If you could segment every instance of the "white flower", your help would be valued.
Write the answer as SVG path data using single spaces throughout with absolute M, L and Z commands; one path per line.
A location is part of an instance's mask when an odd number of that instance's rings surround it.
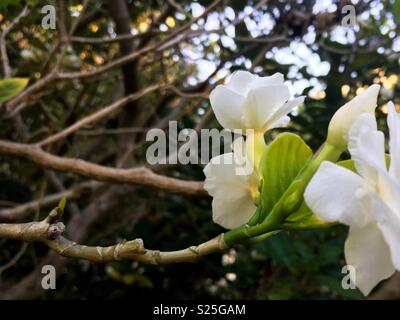
M 260 77 L 249 72 L 245 71 L 236 71 L 232 76 L 229 82 L 225 85 L 219 85 L 210 93 L 210 102 L 216 117 L 219 122 L 224 128 L 232 130 L 237 129 L 251 129 L 264 132 L 270 129 L 286 125 L 291 119 L 286 115 L 295 107 L 304 101 L 304 97 L 299 97 L 289 101 L 289 91 L 286 85 L 284 85 L 284 79 L 282 74 L 278 73 L 268 77 Z
M 338 110 L 331 119 L 328 130 L 327 143 L 341 150 L 345 150 L 348 143 L 348 134 L 351 127 L 360 114 L 365 113 L 374 114 L 377 104 L 377 99 L 380 88 L 381 87 L 375 83 L 340 108 Z
M 289 101 L 289 90 L 284 84 L 283 74 L 277 73 L 269 77 L 260 77 L 245 71 L 236 71 L 227 85 L 219 85 L 210 93 L 210 99 L 216 118 L 223 127 L 230 130 L 240 129 L 245 130 L 251 128 L 252 132 L 245 132 L 247 135 L 246 146 L 243 142 L 243 138 L 236 139 L 233 145 L 233 152 L 214 157 L 204 169 L 206 177 L 204 187 L 213 198 L 213 221 L 228 229 L 233 229 L 247 222 L 256 211 L 254 200 L 258 195 L 258 187 L 259 183 L 258 170 L 259 162 L 264 145 L 264 132 L 270 129 L 286 125 L 291 119 L 286 115 L 295 107 L 304 101 L 304 96 Z
M 392 103 L 389 103 L 388 123 L 390 132 L 390 151 L 391 161 L 389 171 L 385 161 L 384 136 L 382 132 L 378 131 L 375 117 L 370 114 L 361 114 L 349 132 L 349 149 L 357 171 L 359 175 L 349 170 L 329 162 L 323 162 L 308 186 L 304 195 L 307 204 L 315 214 L 327 221 L 339 221 L 350 226 L 348 237 L 345 244 L 345 255 L 347 263 L 355 267 L 355 277 L 354 282 L 366 296 L 378 282 L 392 275 L 395 270 L 400 270 L 400 114 L 397 114 Z
M 213 158 L 211 160 L 204 169 L 205 177 L 204 187 L 213 198 L 212 204 L 213 218 L 214 222 L 228 229 L 233 229 L 247 222 L 256 211 L 254 200 L 258 195 L 259 176 L 246 156 L 246 145 L 243 141 L 242 137 L 235 139 L 232 147 L 233 152 L 224 154 Z

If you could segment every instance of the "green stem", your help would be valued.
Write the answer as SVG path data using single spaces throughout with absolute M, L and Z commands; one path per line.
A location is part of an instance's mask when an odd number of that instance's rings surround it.
M 285 203 L 282 210 L 288 214 L 286 216 L 296 211 L 300 206 L 303 201 L 303 195 L 306 188 L 311 179 L 318 169 L 320 165 L 323 161 L 329 161 L 336 162 L 339 158 L 342 153 L 342 151 L 331 145 L 327 143 L 325 143 L 320 150 L 314 157 L 312 160 L 292 183 L 287 190 L 287 194 L 284 194 L 283 197 L 285 199 Z M 296 184 L 294 191 L 290 188 Z
M 252 226 L 246 224 L 235 229 L 229 231 L 224 234 L 224 241 L 227 246 L 231 246 L 235 244 L 254 237 L 259 236 L 263 234 L 278 230 L 280 221 L 276 219 L 276 215 L 270 214 L 262 223 Z
M 304 182 L 305 181 L 305 185 L 309 184 L 308 183 L 323 161 L 329 161 L 336 162 L 339 158 L 343 151 L 338 149 L 335 147 L 327 143 L 325 143 L 319 153 L 317 153 L 312 161 L 309 166 L 306 167 L 306 168 L 301 175 Z
M 248 239 L 247 239 L 241 243 L 245 244 L 256 244 L 263 241 L 272 236 L 280 232 L 282 230 L 278 230 L 270 232 Z
M 341 155 L 342 151 L 331 145 L 326 143 L 300 175 L 292 183 L 267 217 L 260 224 L 255 224 L 260 214 L 260 209 L 259 207 L 248 223 L 237 228 L 229 231 L 224 234 L 224 240 L 227 245 L 231 246 L 237 243 L 242 242 L 248 239 L 260 236 L 264 234 L 279 230 L 285 218 L 295 211 L 301 204 L 303 200 L 303 193 L 312 177 L 320 166 L 321 162 L 326 160 L 336 162 Z

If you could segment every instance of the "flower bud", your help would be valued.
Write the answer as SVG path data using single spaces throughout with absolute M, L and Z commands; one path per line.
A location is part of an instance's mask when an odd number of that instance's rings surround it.
M 327 143 L 343 151 L 347 148 L 349 131 L 352 125 L 360 114 L 365 113 L 374 114 L 377 104 L 377 99 L 380 88 L 380 85 L 374 84 L 341 107 L 334 115 L 331 120 L 329 125 L 328 132 Z

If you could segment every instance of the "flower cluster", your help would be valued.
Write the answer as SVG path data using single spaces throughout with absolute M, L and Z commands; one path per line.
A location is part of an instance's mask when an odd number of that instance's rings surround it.
M 260 77 L 245 71 L 237 71 L 231 77 L 230 81 L 225 85 L 218 85 L 210 94 L 211 105 L 217 119 L 223 128 L 234 131 L 238 129 L 242 130 L 251 129 L 253 133 L 247 134 L 245 143 L 241 138 L 236 139 L 232 147 L 233 152 L 214 157 L 204 169 L 205 177 L 205 188 L 213 198 L 213 221 L 228 229 L 233 229 L 247 222 L 254 213 L 256 208 L 254 201 L 258 196 L 258 189 L 259 183 L 258 168 L 264 142 L 264 133 L 271 129 L 287 125 L 291 119 L 286 115 L 305 100 L 303 96 L 289 101 L 290 96 L 288 88 L 284 83 L 283 74 L 277 73 L 268 77 Z M 243 167 L 243 171 L 250 174 L 238 175 L 238 167 Z M 253 170 L 245 170 L 245 166 L 251 166 Z
M 348 148 L 355 166 L 356 172 L 330 162 L 323 162 L 308 186 L 304 195 L 306 202 L 315 214 L 327 221 L 338 221 L 350 226 L 348 237 L 345 244 L 345 255 L 347 263 L 355 268 L 355 272 L 353 281 L 366 296 L 377 283 L 393 274 L 395 270 L 400 270 L 400 116 L 395 110 L 393 104 L 389 103 L 388 125 L 390 132 L 390 166 L 387 170 L 384 140 L 384 134 L 378 130 L 375 116 L 370 113 L 361 113 L 349 130 L 348 139 Z
M 347 264 L 352 266 L 356 272 L 350 274 L 353 282 L 366 296 L 381 281 L 400 269 L 400 116 L 392 103 L 388 104 L 388 124 L 390 135 L 390 155 L 385 154 L 385 135 L 378 130 L 375 114 L 380 86 L 373 85 L 340 108 L 330 121 L 326 142 L 321 151 L 313 157 L 311 151 L 301 138 L 282 134 L 273 148 L 265 144 L 264 134 L 268 130 L 286 125 L 290 120 L 288 113 L 304 101 L 304 96 L 290 100 L 289 91 L 281 74 L 277 73 L 269 77 L 259 77 L 243 70 L 233 74 L 227 85 L 219 85 L 211 92 L 210 101 L 217 119 L 224 128 L 232 131 L 252 129 L 246 136 L 236 139 L 232 146 L 232 152 L 213 158 L 205 168 L 205 188 L 212 197 L 213 220 L 220 225 L 231 230 L 225 234 L 225 240 L 232 244 L 251 238 L 259 240 L 285 229 L 302 229 L 324 226 L 339 222 L 349 226 L 349 234 L 345 244 L 345 256 Z M 336 162 L 346 149 L 351 153 L 351 160 Z M 238 168 L 250 174 L 238 175 Z M 293 153 L 298 155 L 287 156 L 290 146 Z M 276 150 L 282 153 L 283 160 L 279 159 Z M 267 158 L 271 155 L 275 157 L 273 161 Z M 286 151 L 279 151 L 282 145 Z

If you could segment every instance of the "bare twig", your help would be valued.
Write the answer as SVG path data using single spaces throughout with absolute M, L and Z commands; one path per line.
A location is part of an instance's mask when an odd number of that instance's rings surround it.
M 206 16 L 214 9 L 221 4 L 222 0 L 216 0 L 211 4 L 210 4 L 202 14 L 194 18 L 186 24 L 177 28 L 161 41 L 148 45 L 148 46 L 124 56 L 94 70 L 86 72 L 58 72 L 55 70 L 23 91 L 16 97 L 6 104 L 7 112 L 9 117 L 15 116 L 19 112 L 21 111 L 21 102 L 25 101 L 29 96 L 35 93 L 50 83 L 60 81 L 89 78 L 96 76 L 109 71 L 140 58 L 149 53 L 164 50 L 182 41 L 185 37 L 185 31 L 187 31 L 193 23 L 195 23 L 200 19 Z
M 72 133 L 88 125 L 89 124 L 93 124 L 99 120 L 103 118 L 127 104 L 138 99 L 151 92 L 159 88 L 159 85 L 153 85 L 141 90 L 137 93 L 129 95 L 94 113 L 78 121 L 69 127 L 41 141 L 37 143 L 37 146 L 42 147 L 48 145 L 65 138 Z
M 10 118 L 14 116 L 29 105 L 29 104 L 23 102 L 50 83 L 54 81 L 57 77 L 56 73 L 52 72 L 47 75 L 28 87 L 23 91 L 15 98 L 10 101 L 6 104 L 6 112 L 5 117 Z
M 89 181 L 80 184 L 70 189 L 60 192 L 46 196 L 41 199 L 34 200 L 26 203 L 15 206 L 11 208 L 6 208 L 0 209 L 0 221 L 14 221 L 22 219 L 26 217 L 33 212 L 39 207 L 44 208 L 57 204 L 61 198 L 76 199 L 87 193 L 92 191 L 102 186 L 104 184 L 99 182 L 93 181 Z
M 85 130 L 81 130 L 76 132 L 76 135 L 87 136 L 93 136 L 110 135 L 129 134 L 133 134 L 144 133 L 152 129 L 153 128 L 117 128 L 113 129 L 101 129 Z
M 139 167 L 131 169 L 117 169 L 99 165 L 78 159 L 62 157 L 56 156 L 46 152 L 37 147 L 26 144 L 16 143 L 0 140 L 0 154 L 25 158 L 45 168 L 60 171 L 73 173 L 92 178 L 96 180 L 117 183 L 125 183 L 146 185 L 172 192 L 193 195 L 206 195 L 202 182 L 196 181 L 186 181 L 170 177 L 159 175 L 147 168 L 143 167 Z
M 28 246 L 28 243 L 23 243 L 21 246 L 20 250 L 16 253 L 14 257 L 6 263 L 4 265 L 0 266 L 0 275 L 5 271 L 17 264 L 17 263 L 21 257 L 22 257 L 26 250 Z
M 102 262 L 126 260 L 131 260 L 149 264 L 163 264 L 187 262 L 196 262 L 200 257 L 225 250 L 227 247 L 223 239 L 223 233 L 216 237 L 199 245 L 176 251 L 169 251 L 149 250 L 145 248 L 141 239 L 137 239 L 128 241 L 123 241 L 115 245 L 105 247 L 80 245 L 60 235 L 64 232 L 65 226 L 59 220 L 61 213 L 59 208 L 55 208 L 44 220 L 38 222 L 34 222 L 19 224 L 0 224 L 0 238 L 18 240 L 28 242 L 41 242 L 59 254 L 66 257 L 77 259 L 83 259 L 95 262 Z
M 106 44 L 123 41 L 126 40 L 134 40 L 138 39 L 152 35 L 163 35 L 168 33 L 158 30 L 150 30 L 148 31 L 136 34 L 128 34 L 118 35 L 114 37 L 102 37 L 98 38 L 82 37 L 74 36 L 70 38 L 71 42 L 89 44 Z
M 26 5 L 22 10 L 10 23 L 7 28 L 5 28 L 2 32 L 0 28 L 0 49 L 2 60 L 3 66 L 4 78 L 8 78 L 12 76 L 12 71 L 8 56 L 6 42 L 6 37 L 9 32 L 19 23 L 21 19 L 28 15 L 29 11 L 28 7 Z

